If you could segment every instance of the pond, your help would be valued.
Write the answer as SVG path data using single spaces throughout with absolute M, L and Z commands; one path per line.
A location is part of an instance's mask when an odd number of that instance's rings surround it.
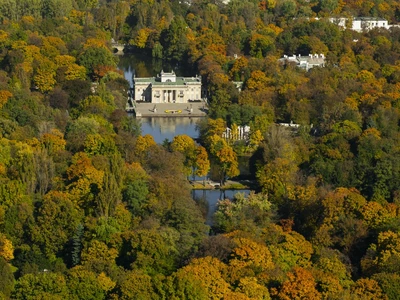
M 250 189 L 245 189 L 241 190 L 193 190 L 192 195 L 193 199 L 198 200 L 204 200 L 208 205 L 206 220 L 206 224 L 211 226 L 213 222 L 212 217 L 216 210 L 218 201 L 222 199 L 230 199 L 232 200 L 237 193 L 242 193 L 247 197 L 250 193 Z
M 165 139 L 172 141 L 175 136 L 185 134 L 193 138 L 198 138 L 199 135 L 196 126 L 201 117 L 153 117 L 149 118 L 140 118 L 139 121 L 141 124 L 142 135 L 148 134 L 152 135 L 156 143 L 162 144 Z

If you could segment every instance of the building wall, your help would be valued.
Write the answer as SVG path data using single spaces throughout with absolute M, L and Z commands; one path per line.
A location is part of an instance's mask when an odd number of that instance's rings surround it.
M 143 83 L 135 83 L 134 88 L 134 100 L 137 101 L 146 101 L 150 102 L 151 98 L 151 91 L 150 82 L 147 82 Z
M 388 29 L 394 25 L 389 25 L 387 20 L 383 19 L 369 18 L 356 18 L 352 19 L 344 18 L 329 18 L 329 21 L 341 27 L 345 28 L 348 26 L 347 22 L 351 22 L 351 29 L 355 31 L 359 31 L 360 32 L 364 30 L 370 30 L 374 28 L 384 28 Z
M 187 103 L 191 100 L 201 100 L 201 82 L 196 83 L 189 83 L 185 85 L 170 85 L 172 84 L 165 85 L 161 84 L 153 85 L 149 83 L 135 83 L 135 94 L 134 99 L 137 101 L 145 101 L 155 103 Z

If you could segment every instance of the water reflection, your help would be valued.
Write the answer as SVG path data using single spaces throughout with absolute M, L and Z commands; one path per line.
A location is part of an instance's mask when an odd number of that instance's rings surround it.
M 175 64 L 171 64 L 170 62 L 160 59 L 156 59 L 149 56 L 145 54 L 135 53 L 133 54 L 125 54 L 119 58 L 118 68 L 123 71 L 126 79 L 130 82 L 131 86 L 133 86 L 132 79 L 133 74 L 138 77 L 153 77 L 160 73 L 161 70 L 168 71 L 173 71 L 179 76 L 193 76 L 195 72 L 193 68 L 183 65 Z
M 245 189 L 243 190 L 193 190 L 192 195 L 193 199 L 198 200 L 204 199 L 208 203 L 208 207 L 206 219 L 206 224 L 212 226 L 212 217 L 216 210 L 218 201 L 222 199 L 230 199 L 232 200 L 237 193 L 243 193 L 246 197 L 250 194 L 250 190 Z
M 198 138 L 198 133 L 196 127 L 197 123 L 203 118 L 200 117 L 151 117 L 147 118 L 140 118 L 139 120 L 141 124 L 142 135 L 148 134 L 152 135 L 156 143 L 160 144 L 166 139 L 172 141 L 175 136 L 185 134 L 193 138 Z

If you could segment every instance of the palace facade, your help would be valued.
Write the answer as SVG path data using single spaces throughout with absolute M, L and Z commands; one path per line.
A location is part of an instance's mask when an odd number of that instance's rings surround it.
M 143 101 L 153 103 L 187 103 L 190 101 L 202 99 L 202 95 L 201 76 L 191 77 L 178 77 L 173 71 L 169 73 L 161 71 L 158 77 L 143 78 L 133 77 L 134 99 L 136 101 Z

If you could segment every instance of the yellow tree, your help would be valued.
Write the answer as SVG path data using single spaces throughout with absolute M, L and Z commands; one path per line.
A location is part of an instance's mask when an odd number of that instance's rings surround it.
M 171 150 L 179 152 L 183 154 L 185 158 L 184 167 L 185 165 L 185 172 L 188 177 L 190 174 L 194 175 L 193 172 L 195 165 L 195 150 L 196 148 L 194 140 L 190 137 L 186 135 L 177 135 L 179 136 L 175 136 L 171 144 Z
M 230 76 L 233 80 L 238 81 L 242 80 L 242 78 L 245 68 L 247 68 L 248 64 L 248 60 L 243 56 L 238 59 L 235 60 L 229 73 Z
M 76 204 L 88 208 L 93 206 L 89 202 L 93 200 L 93 189 L 96 189 L 97 191 L 101 191 L 103 183 L 104 171 L 97 170 L 93 165 L 91 160 L 86 153 L 79 152 L 74 155 L 72 159 L 72 164 L 67 170 L 67 178 L 70 183 L 67 188 L 74 197 Z
M 67 67 L 67 69 L 65 72 L 65 79 L 68 80 L 82 79 L 82 80 L 86 79 L 87 70 L 86 69 L 84 66 L 80 66 L 74 63 Z
M 41 136 L 40 140 L 42 147 L 43 147 L 47 149 L 49 154 L 51 155 L 57 153 L 57 152 L 65 150 L 66 142 L 63 133 L 62 133 L 57 129 L 53 129 L 48 133 L 46 133 Z
M 372 279 L 365 278 L 364 278 L 357 280 L 357 282 L 351 288 L 352 295 L 353 295 L 360 298 L 361 299 L 370 299 L 383 300 L 387 300 L 388 298 L 383 292 L 377 281 L 376 281 Z
M 0 234 L 0 257 L 4 258 L 7 261 L 9 261 L 13 259 L 14 257 L 13 252 L 14 254 L 14 248 L 11 241 L 7 239 L 5 235 L 1 233 Z
M 222 277 L 226 270 L 227 266 L 216 258 L 210 257 L 209 256 L 204 258 L 194 259 L 186 266 L 177 271 L 176 275 L 178 278 L 187 277 L 191 278 L 193 282 L 192 284 L 200 285 L 206 294 L 208 299 L 224 299 L 227 295 L 231 293 L 230 286 L 228 282 Z
M 137 33 L 136 37 L 132 40 L 129 42 L 133 45 L 139 48 L 145 48 L 146 46 L 147 41 L 150 35 L 153 31 L 152 29 L 148 28 L 141 28 Z
M 206 176 L 208 173 L 210 169 L 210 163 L 206 149 L 202 146 L 198 146 L 196 150 L 195 165 L 195 175 L 200 176 Z
M 134 153 L 136 157 L 140 160 L 144 158 L 148 149 L 156 144 L 152 136 L 148 134 L 144 136 L 139 136 L 136 141 L 134 149 Z
M 232 285 L 235 285 L 239 282 L 246 276 L 252 277 L 255 279 L 261 273 L 272 270 L 275 266 L 272 260 L 272 256 L 268 248 L 264 245 L 249 239 L 240 237 L 241 238 L 234 238 L 233 241 L 236 246 L 233 250 L 229 262 L 227 273 L 229 280 Z
M 312 273 L 302 268 L 296 267 L 293 271 L 287 274 L 288 280 L 284 282 L 280 291 L 278 295 L 278 299 L 286 300 L 301 299 L 305 299 L 314 300 L 321 299 L 321 295 L 316 288 L 316 283 Z
M 213 135 L 210 139 L 210 152 L 213 157 L 213 160 L 219 170 L 219 176 L 220 184 L 223 185 L 225 181 L 227 176 L 232 177 L 239 175 L 238 163 L 237 156 L 232 147 L 231 148 L 221 136 Z
M 0 109 L 6 104 L 9 98 L 13 96 L 12 93 L 7 90 L 0 90 Z
M 42 57 L 39 62 L 39 66 L 36 68 L 35 73 L 33 79 L 34 83 L 40 92 L 47 92 L 51 91 L 56 83 L 56 65 L 50 60 L 48 58 Z

